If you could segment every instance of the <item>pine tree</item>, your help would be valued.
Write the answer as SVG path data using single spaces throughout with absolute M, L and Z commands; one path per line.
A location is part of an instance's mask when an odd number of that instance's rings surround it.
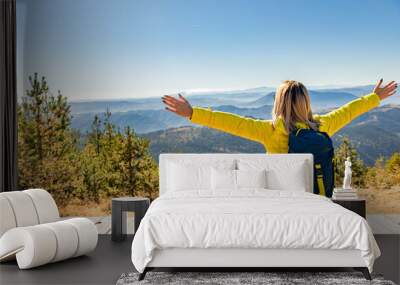
M 79 164 L 80 162 L 80 175 L 82 176 L 82 180 L 80 185 L 76 190 L 76 195 L 80 200 L 84 200 L 94 201 L 98 203 L 100 200 L 100 191 L 104 186 L 105 183 L 104 178 L 104 168 L 97 152 L 96 146 L 92 144 L 86 144 L 79 157 L 80 157 Z
M 396 186 L 400 186 L 400 153 L 394 153 L 390 158 L 386 160 L 382 157 L 378 159 L 373 167 L 368 168 L 366 178 L 368 188 L 385 189 L 389 189 Z
M 59 92 L 56 97 L 51 93 L 45 77 L 39 78 L 36 72 L 33 77 L 29 77 L 30 88 L 22 99 L 22 103 L 18 107 L 18 146 L 19 188 L 24 189 L 33 187 L 46 189 L 51 193 L 59 205 L 65 205 L 72 197 L 77 182 L 78 170 L 76 167 L 76 161 L 77 157 L 76 146 L 77 139 L 70 127 L 71 118 L 69 105 L 66 98 Z
M 80 167 L 82 178 L 82 184 L 76 193 L 81 200 L 87 200 L 99 202 L 101 196 L 108 196 L 103 194 L 108 192 L 107 174 L 109 176 L 110 170 L 108 167 L 108 160 L 105 147 L 104 149 L 104 129 L 102 124 L 104 124 L 98 115 L 96 114 L 93 119 L 91 129 L 87 136 L 87 140 L 81 152 L 80 159 Z
M 149 153 L 149 140 L 147 139 L 138 137 L 130 127 L 125 128 L 123 143 L 123 148 L 121 156 L 120 164 L 122 183 L 121 188 L 126 194 L 134 196 L 139 195 L 154 198 L 156 197 L 158 190 L 158 183 L 154 181 L 158 180 L 157 166 Z
M 111 121 L 111 113 L 108 109 L 102 117 L 103 121 L 96 115 L 93 120 L 92 127 L 87 140 L 81 154 L 81 171 L 83 176 L 82 187 L 79 191 L 79 197 L 82 199 L 88 199 L 92 201 L 99 201 L 101 197 L 120 196 L 144 196 L 152 198 L 156 198 L 158 191 L 158 168 L 155 162 L 150 155 L 149 150 L 149 140 L 138 137 L 130 127 L 127 127 L 123 133 L 119 132 Z
M 101 121 L 98 115 L 96 114 L 94 117 L 91 128 L 91 132 L 89 134 L 89 142 L 93 144 L 95 146 L 96 154 L 99 155 L 101 146 L 100 147 L 102 134 L 101 125 Z
M 386 178 L 388 187 L 399 186 L 400 186 L 400 153 L 397 152 L 392 155 L 386 162 L 385 166 Z
M 393 153 L 393 154 L 388 160 L 386 164 L 386 169 L 391 173 L 395 174 L 399 174 L 400 176 L 400 154 L 398 151 L 397 153 Z

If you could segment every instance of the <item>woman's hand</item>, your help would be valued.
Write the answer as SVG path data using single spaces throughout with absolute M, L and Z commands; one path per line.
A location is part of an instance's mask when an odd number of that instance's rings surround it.
M 166 105 L 165 109 L 174 113 L 180 116 L 190 119 L 192 115 L 193 111 L 193 110 L 189 102 L 180 94 L 178 94 L 179 98 L 177 99 L 173 97 L 168 95 L 164 95 L 162 98 L 163 103 Z
M 395 94 L 396 92 L 397 87 L 397 83 L 395 81 L 391 81 L 390 83 L 383 87 L 381 87 L 382 83 L 383 83 L 383 79 L 380 79 L 380 80 L 375 87 L 373 91 L 375 93 L 379 96 L 381 100 L 385 99 Z

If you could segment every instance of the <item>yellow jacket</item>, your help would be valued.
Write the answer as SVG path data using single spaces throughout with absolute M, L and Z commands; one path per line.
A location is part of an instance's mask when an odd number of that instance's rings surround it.
M 191 122 L 219 130 L 251 140 L 262 143 L 268 153 L 288 153 L 288 134 L 284 127 L 283 119 L 278 120 L 276 126 L 272 125 L 272 120 L 264 120 L 249 118 L 230 113 L 217 111 L 213 111 L 209 108 L 193 107 L 192 117 L 190 118 Z M 320 123 L 319 131 L 326 132 L 330 137 L 358 116 L 378 106 L 381 101 L 377 94 L 372 93 L 354 100 L 335 110 L 323 115 L 314 115 L 314 119 Z

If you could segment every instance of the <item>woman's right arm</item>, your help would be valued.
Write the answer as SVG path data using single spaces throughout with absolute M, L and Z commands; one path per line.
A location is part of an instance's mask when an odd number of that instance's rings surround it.
M 194 107 L 192 108 L 190 104 L 183 96 L 179 95 L 179 100 L 171 96 L 163 96 L 163 102 L 167 105 L 166 109 L 179 115 L 188 118 L 191 122 L 226 132 L 238 136 L 258 142 L 264 142 L 265 137 L 269 137 L 272 130 L 272 125 L 270 121 L 256 119 L 245 117 L 230 113 L 218 111 L 214 111 L 209 108 Z
M 271 125 L 269 121 L 250 118 L 230 113 L 219 111 L 214 111 L 209 108 L 194 107 L 193 112 L 191 118 L 190 117 L 191 122 L 205 126 L 223 131 L 228 133 L 255 141 L 260 142 L 264 141 L 265 137 L 269 137 L 269 134 L 272 130 Z

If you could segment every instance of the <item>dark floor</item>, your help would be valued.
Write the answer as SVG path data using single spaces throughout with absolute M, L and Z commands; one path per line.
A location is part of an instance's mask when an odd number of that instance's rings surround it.
M 135 271 L 130 258 L 131 244 L 131 239 L 121 242 L 112 242 L 109 235 L 99 235 L 99 240 L 96 250 L 87 256 L 83 256 L 27 270 L 19 270 L 15 262 L 0 264 L 0 285 L 19 284 L 111 284 L 115 284 L 121 274 L 125 272 L 130 272 Z
M 115 284 L 121 274 L 125 272 L 135 271 L 130 259 L 130 254 L 131 238 L 123 242 L 118 243 L 110 241 L 110 235 L 100 235 L 97 249 L 92 253 L 87 256 L 80 257 L 28 270 L 19 270 L 15 262 L 4 263 L 0 265 L 0 285 L 17 284 Z M 400 280 L 400 235 L 377 235 L 375 236 L 383 255 L 376 261 L 375 265 L 374 272 L 383 274 L 385 278 L 393 281 L 398 284 Z

